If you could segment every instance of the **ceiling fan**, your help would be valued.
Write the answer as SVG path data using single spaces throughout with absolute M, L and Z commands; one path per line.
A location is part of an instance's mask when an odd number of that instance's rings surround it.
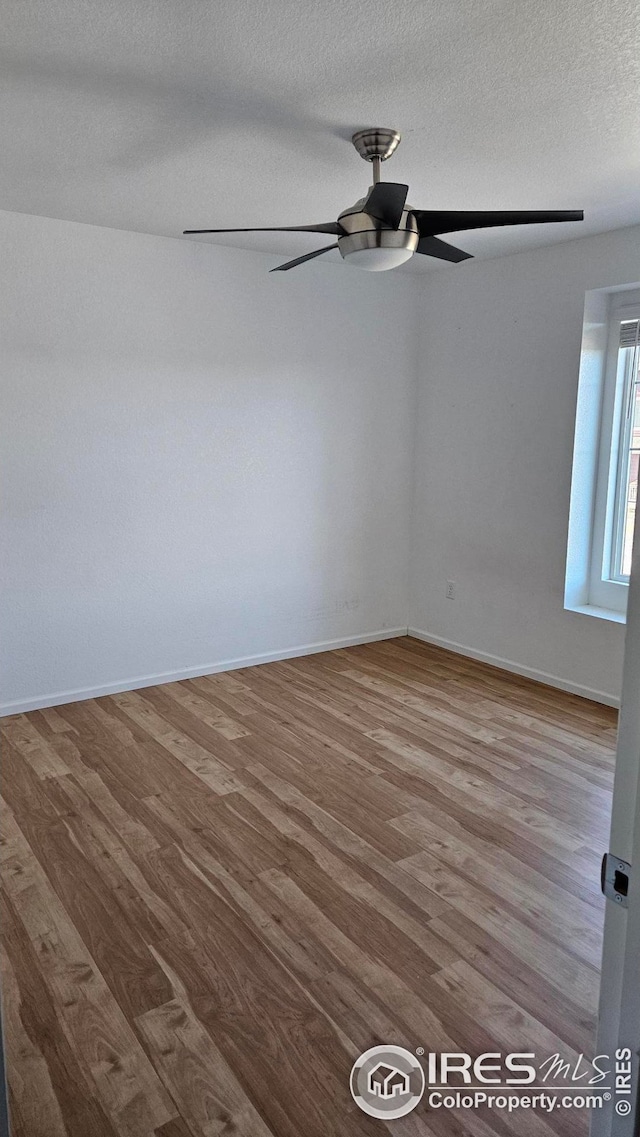
M 538 223 L 581 221 L 584 215 L 582 210 L 560 211 L 439 211 L 414 209 L 406 204 L 408 185 L 380 181 L 380 167 L 395 151 L 402 137 L 397 131 L 384 128 L 369 128 L 354 133 L 352 142 L 360 156 L 373 164 L 373 184 L 367 195 L 343 211 L 335 221 L 314 225 L 256 228 L 185 230 L 185 235 L 243 232 L 312 232 L 336 236 L 338 241 L 287 262 L 270 271 L 286 271 L 338 247 L 346 263 L 371 271 L 383 271 L 395 268 L 417 253 L 455 263 L 472 258 L 469 254 L 439 239 L 440 234 L 462 230 Z

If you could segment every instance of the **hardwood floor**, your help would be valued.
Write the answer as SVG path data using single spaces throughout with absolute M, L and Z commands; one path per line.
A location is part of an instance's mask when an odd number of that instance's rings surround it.
M 5 1021 L 14 1137 L 347 1137 L 385 1133 L 431 1137 L 587 1134 L 586 1113 L 418 1110 L 403 1120 L 386 1124 L 361 1114 L 350 1096 L 347 1076 L 357 1054 L 383 1041 L 428 1051 L 529 1051 L 592 1056 L 603 906 L 598 883 L 600 855 L 607 846 L 616 712 L 406 638 L 60 706 L 3 720 L 2 914 Z

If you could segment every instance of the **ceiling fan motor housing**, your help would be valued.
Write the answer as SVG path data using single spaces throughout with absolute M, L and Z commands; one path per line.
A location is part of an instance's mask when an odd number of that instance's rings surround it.
M 367 199 L 367 195 L 339 215 L 338 222 L 344 233 L 338 236 L 338 244 L 341 255 L 345 259 L 354 253 L 370 249 L 388 249 L 405 250 L 408 254 L 416 251 L 420 235 L 417 223 L 410 206 L 405 206 L 398 229 L 387 228 L 377 219 L 365 212 L 363 208 Z

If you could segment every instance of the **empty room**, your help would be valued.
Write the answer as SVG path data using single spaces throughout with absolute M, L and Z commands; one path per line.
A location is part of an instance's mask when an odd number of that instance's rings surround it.
M 640 1020 L 640 779 L 640 573 L 633 548 L 640 445 L 640 10 L 633 2 L 418 0 L 356 4 L 189 0 L 7 0 L 3 16 L 0 211 L 2 606 L 0 925 L 2 985 L 0 1137 L 636 1137 Z

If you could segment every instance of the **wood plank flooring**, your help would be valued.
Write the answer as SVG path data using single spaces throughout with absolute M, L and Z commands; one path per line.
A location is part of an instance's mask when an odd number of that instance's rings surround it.
M 614 711 L 405 638 L 66 705 L 3 720 L 2 915 L 5 1021 L 14 1137 L 345 1137 L 386 1132 L 415 1137 L 548 1137 L 587 1134 L 586 1114 L 417 1111 L 388 1125 L 361 1114 L 348 1093 L 348 1071 L 359 1052 L 382 1041 L 430 1051 L 528 1051 L 592 1055 L 604 902 L 598 888 L 599 857 L 607 845 L 616 717 Z

